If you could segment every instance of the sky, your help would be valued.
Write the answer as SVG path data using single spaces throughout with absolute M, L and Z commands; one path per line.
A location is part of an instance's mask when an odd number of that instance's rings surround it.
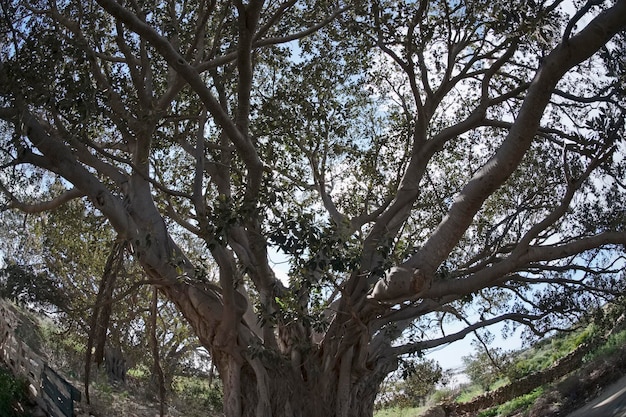
M 456 342 L 429 350 L 424 357 L 437 360 L 444 370 L 448 370 L 453 369 L 457 369 L 463 366 L 462 358 L 476 352 L 471 343 L 474 338 L 471 334 Z M 506 351 L 518 350 L 523 347 L 522 328 L 518 328 L 514 335 L 505 339 L 501 336 L 502 325 L 494 325 L 488 329 L 494 334 L 495 338 L 489 347 L 500 348 Z

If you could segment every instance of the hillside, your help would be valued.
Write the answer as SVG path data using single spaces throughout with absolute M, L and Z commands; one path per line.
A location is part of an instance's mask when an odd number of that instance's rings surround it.
M 519 389 L 521 385 L 516 381 L 464 403 L 450 403 L 433 407 L 422 413 L 420 417 L 465 416 L 492 417 L 549 417 L 564 416 L 581 407 L 598 396 L 605 388 L 626 375 L 626 345 L 622 342 L 621 346 L 614 346 L 609 354 L 598 354 L 604 347 L 599 351 L 589 352 L 581 361 L 580 367 L 557 378 L 553 382 L 540 383 L 527 394 L 520 395 L 510 400 L 489 408 L 480 406 L 493 400 L 497 393 L 503 393 L 512 388 Z M 542 373 L 530 376 L 540 380 Z M 557 363 L 548 369 L 554 369 Z M 498 404 L 496 400 L 491 404 Z
M 616 305 L 606 308 L 593 319 L 580 323 L 570 331 L 541 340 L 528 349 L 509 353 L 501 372 L 496 375 L 489 375 L 489 366 L 482 364 L 483 378 L 492 377 L 487 389 L 475 380 L 455 388 L 440 388 L 433 392 L 422 407 L 404 407 L 397 405 L 378 410 L 376 417 L 441 417 L 445 416 L 516 417 L 564 416 L 598 396 L 604 388 L 626 375 L 626 331 L 624 327 L 623 305 Z

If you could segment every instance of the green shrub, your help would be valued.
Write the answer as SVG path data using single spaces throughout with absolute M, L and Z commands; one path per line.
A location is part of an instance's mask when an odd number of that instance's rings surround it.
M 492 408 L 490 409 L 481 411 L 480 413 L 479 411 L 478 417 L 495 417 L 499 415 L 498 408 Z
M 223 391 L 221 385 L 216 383 L 209 384 L 207 380 L 201 377 L 175 377 L 173 384 L 173 388 L 180 402 L 186 406 L 186 407 L 204 411 L 204 414 L 208 410 L 219 412 L 223 410 Z
M 528 394 L 516 398 L 499 406 L 482 411 L 478 413 L 478 417 L 486 417 L 505 416 L 513 414 L 513 413 L 525 410 L 534 404 L 539 397 L 543 394 L 543 388 L 540 387 Z
M 588 326 L 586 329 L 576 336 L 573 339 L 574 348 L 575 348 L 588 341 L 593 337 L 595 329 L 594 330 L 593 326 Z
M 490 390 L 495 383 L 506 376 L 506 372 L 510 368 L 512 359 L 510 353 L 500 348 L 493 348 L 487 351 L 485 347 L 477 343 L 473 343 L 476 349 L 476 353 L 461 357 L 465 367 L 465 372 L 473 383 L 479 385 L 485 391 Z
M 625 345 L 626 345 L 626 330 L 622 331 L 611 335 L 605 343 L 596 350 L 588 354 L 585 358 L 585 363 L 597 358 L 609 356 L 617 351 Z
M 430 402 L 435 404 L 443 402 L 451 401 L 455 397 L 459 395 L 459 389 L 454 389 L 445 387 L 436 390 L 430 397 Z
M 24 407 L 28 400 L 27 383 L 24 379 L 14 378 L 13 376 L 7 369 L 0 367 L 0 417 L 22 417 L 27 415 L 24 409 Z
M 374 417 L 414 417 L 419 415 L 426 409 L 423 407 L 410 407 L 406 408 L 400 407 L 390 407 L 392 408 L 387 408 L 375 411 L 374 413 Z
M 538 343 L 529 351 L 520 353 L 516 359 L 514 359 L 507 369 L 506 375 L 512 381 L 522 378 L 531 374 L 545 369 L 551 366 L 557 361 L 569 354 L 592 337 L 594 330 L 592 325 L 585 328 L 568 334 L 558 335 Z
M 478 384 L 473 384 L 468 386 L 455 398 L 455 402 L 461 403 L 470 401 L 474 398 L 484 393 L 486 391 Z

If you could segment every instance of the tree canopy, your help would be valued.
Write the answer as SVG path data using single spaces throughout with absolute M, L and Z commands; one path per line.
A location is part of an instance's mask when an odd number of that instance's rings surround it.
M 371 416 L 375 395 L 383 377 L 398 367 L 398 358 L 449 343 L 494 324 L 523 325 L 538 335 L 563 327 L 623 291 L 623 254 L 626 241 L 624 152 L 626 1 L 438 1 L 279 1 L 3 0 L 0 27 L 0 200 L 6 220 L 16 212 L 43 213 L 81 198 L 86 216 L 108 228 L 145 273 L 145 279 L 177 307 L 213 358 L 224 384 L 224 406 L 227 416 Z M 273 263 L 276 251 L 289 262 L 289 282 L 279 280 Z M 461 331 L 447 332 L 445 322 L 462 323 Z M 62 263 L 61 250 L 48 251 Z

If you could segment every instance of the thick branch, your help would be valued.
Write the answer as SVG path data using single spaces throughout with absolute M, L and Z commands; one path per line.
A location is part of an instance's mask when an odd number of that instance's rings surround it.
M 456 197 L 447 215 L 423 247 L 421 251 L 411 258 L 408 264 L 423 269 L 427 274 L 432 274 L 448 255 L 461 238 L 486 199 L 505 182 L 517 167 L 530 146 L 537 131 L 546 106 L 557 83 L 567 71 L 592 55 L 620 30 L 626 26 L 626 0 L 621 0 L 612 7 L 599 15 L 584 29 L 567 43 L 559 45 L 545 59 L 529 88 L 528 93 L 520 111 L 503 143 L 492 158 L 478 171 Z
M 523 269 L 530 264 L 540 262 L 548 262 L 566 258 L 580 254 L 586 251 L 605 246 L 626 244 L 626 232 L 615 232 L 611 231 L 583 238 L 564 244 L 557 245 L 531 246 L 521 255 L 507 258 L 466 278 L 433 282 L 431 289 L 423 297 L 437 298 L 456 293 L 458 298 L 507 279 L 507 274 Z
M 51 136 L 34 115 L 24 111 L 21 116 L 28 136 L 31 141 L 41 152 L 44 156 L 29 154 L 24 156 L 24 161 L 33 163 L 58 174 L 72 183 L 76 189 L 84 192 L 96 207 L 105 214 L 121 237 L 125 239 L 132 238 L 136 229 L 133 222 L 125 209 L 121 200 L 117 198 L 93 175 L 78 162 L 72 152 L 56 138 Z

